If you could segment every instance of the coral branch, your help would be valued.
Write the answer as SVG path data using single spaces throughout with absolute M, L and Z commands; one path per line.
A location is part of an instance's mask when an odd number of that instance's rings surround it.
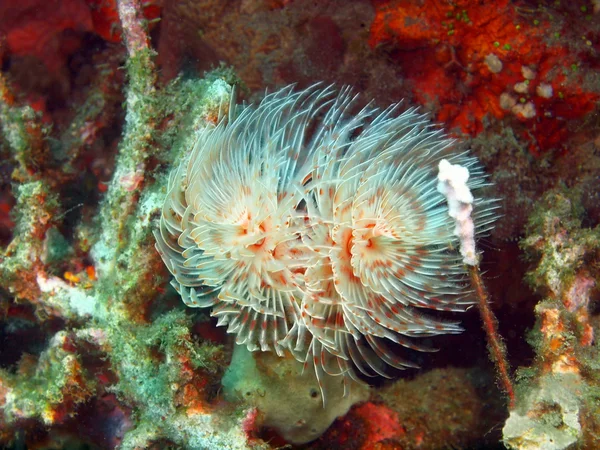
M 74 107 L 70 125 L 64 129 L 60 136 L 60 152 L 54 150 L 63 167 L 63 172 L 69 174 L 77 174 L 80 170 L 78 163 L 85 158 L 87 149 L 101 148 L 102 143 L 98 138 L 102 136 L 104 130 L 119 125 L 115 118 L 115 113 L 120 110 L 123 99 L 122 86 L 124 77 L 121 68 L 125 55 L 125 49 L 112 45 L 93 57 L 97 70 L 93 72 L 85 93 L 85 100 L 75 108 Z M 107 174 L 101 174 L 103 178 Z
M 12 241 L 0 256 L 0 279 L 5 287 L 17 297 L 39 305 L 39 290 L 35 281 L 36 273 L 45 271 L 44 254 L 44 241 L 48 230 L 59 222 L 59 204 L 57 195 L 51 189 L 51 181 L 47 179 L 48 174 L 39 171 L 48 161 L 48 149 L 45 140 L 45 131 L 32 108 L 28 106 L 18 107 L 4 77 L 0 73 L 0 128 L 14 159 L 18 165 L 12 176 L 16 182 L 13 188 L 17 203 L 17 211 L 16 224 Z M 51 313 L 50 309 L 46 309 L 46 313 Z
M 48 348 L 43 352 L 38 361 L 21 360 L 18 374 L 10 374 L 0 369 L 0 393 L 4 394 L 3 410 L 8 420 L 15 420 L 29 418 L 39 418 L 47 425 L 61 424 L 68 416 L 73 416 L 75 406 L 87 400 L 93 392 L 95 383 L 85 378 L 82 368 L 81 357 L 74 352 L 67 343 L 72 336 L 64 331 L 59 331 L 52 339 Z
M 146 166 L 156 129 L 158 111 L 157 107 L 156 72 L 153 61 L 154 51 L 148 46 L 148 38 L 141 22 L 138 1 L 119 1 L 119 11 L 130 57 L 127 63 L 127 71 L 129 84 L 126 96 L 127 113 L 124 134 L 118 153 L 115 172 L 100 212 L 102 232 L 102 236 L 95 252 L 96 260 L 109 265 L 100 267 L 100 271 L 114 269 L 117 257 L 122 251 L 122 246 L 132 241 L 125 234 L 125 226 L 137 203 L 146 172 Z
M 507 359 L 505 346 L 497 330 L 497 320 L 493 312 L 490 307 L 489 298 L 482 279 L 478 266 L 469 266 L 469 272 L 472 284 L 474 288 L 483 325 L 487 338 L 490 354 L 496 366 L 501 384 L 509 399 L 509 406 L 512 410 L 515 405 L 515 396 L 512 381 L 509 372 L 509 367 Z
M 580 194 L 575 190 L 557 189 L 547 193 L 540 201 L 528 224 L 528 236 L 520 243 L 528 256 L 537 263 L 528 274 L 529 284 L 545 296 L 535 308 L 537 320 L 532 339 L 536 353 L 533 367 L 521 370 L 517 402 L 518 406 L 512 411 L 503 429 L 504 441 L 508 447 L 518 449 L 526 448 L 522 443 L 528 443 L 528 448 L 543 448 L 564 449 L 573 447 L 598 448 L 597 428 L 599 419 L 597 390 L 598 380 L 598 349 L 594 342 L 594 330 L 591 306 L 600 272 L 600 225 L 590 229 L 582 225 L 584 211 L 580 203 Z
M 129 53 L 130 57 L 134 58 L 141 52 L 150 50 L 149 41 L 146 30 L 142 22 L 143 18 L 142 7 L 139 0 L 118 0 L 118 12 L 124 32 L 125 40 Z
M 29 105 L 18 107 L 4 75 L 0 72 L 0 128 L 5 138 L 12 150 L 13 155 L 19 166 L 19 170 L 12 175 L 17 181 L 25 181 L 39 178 L 42 173 L 41 169 L 47 166 L 51 160 L 45 139 L 47 130 L 42 126 L 36 113 Z
M 501 383 L 509 399 L 509 405 L 511 409 L 514 407 L 515 401 L 514 389 L 511 381 L 505 347 L 497 330 L 497 320 L 489 304 L 488 295 L 481 277 L 475 244 L 474 233 L 475 227 L 471 216 L 474 199 L 467 184 L 469 177 L 468 169 L 459 165 L 453 165 L 444 159 L 439 163 L 438 186 L 438 191 L 446 197 L 448 204 L 449 214 L 455 221 L 455 235 L 459 237 L 464 264 L 468 267 L 470 277 L 478 302 L 479 309 L 488 342 L 491 357 L 496 366 Z

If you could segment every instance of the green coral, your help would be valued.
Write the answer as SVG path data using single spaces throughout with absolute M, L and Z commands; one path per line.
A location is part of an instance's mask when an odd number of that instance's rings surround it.
M 546 297 L 535 308 L 538 320 L 534 329 L 529 335 L 529 340 L 536 352 L 536 367 L 519 370 L 518 405 L 511 413 L 503 429 L 504 441 L 509 448 L 522 449 L 565 449 L 578 445 L 584 448 L 597 448 L 599 434 L 591 431 L 600 428 L 597 414 L 598 380 L 595 375 L 598 357 L 598 347 L 591 342 L 589 315 L 590 292 L 600 274 L 600 225 L 593 228 L 584 226 L 586 213 L 581 203 L 580 190 L 560 187 L 547 192 L 538 203 L 527 225 L 527 237 L 521 241 L 521 246 L 530 262 L 535 264 L 526 277 L 531 286 Z
M 218 362 L 221 350 L 218 346 L 201 345 L 193 341 L 190 334 L 191 320 L 182 311 L 173 311 L 161 316 L 151 324 L 134 326 L 124 323 L 113 322 L 108 325 L 109 334 L 108 339 L 113 350 L 110 354 L 113 366 L 117 368 L 121 376 L 115 391 L 121 393 L 124 397 L 144 406 L 143 410 L 150 414 L 153 420 L 174 412 L 173 391 L 173 383 L 177 383 L 182 367 L 178 355 L 188 355 L 194 369 L 202 368 L 214 374 L 219 372 Z
M 50 130 L 40 122 L 40 114 L 27 105 L 18 107 L 12 107 L 0 100 L 0 130 L 10 149 L 14 159 L 18 164 L 18 170 L 14 175 L 16 179 L 25 180 L 30 178 L 50 161 L 44 140 Z M 0 92 L 5 81 L 0 78 Z
M 14 280 L 18 272 L 31 271 L 33 266 L 41 259 L 43 248 L 43 240 L 48 229 L 56 223 L 56 217 L 60 208 L 57 195 L 52 192 L 44 181 L 37 180 L 17 185 L 16 190 L 17 205 L 14 209 L 16 225 L 14 232 L 16 237 L 0 257 L 0 280 L 10 286 L 10 280 Z
M 153 441 L 166 439 L 186 448 L 247 448 L 246 437 L 236 416 L 223 414 L 222 424 L 217 424 L 209 411 L 191 412 L 186 388 L 197 391 L 197 402 L 208 402 L 217 389 L 226 356 L 221 347 L 195 338 L 190 331 L 200 317 L 178 310 L 168 312 L 153 307 L 155 299 L 175 295 L 171 290 L 165 295 L 158 290 L 167 281 L 163 266 L 155 251 L 151 232 L 164 200 L 168 178 L 168 167 L 173 160 L 184 156 L 196 140 L 197 132 L 219 118 L 219 111 L 226 113 L 232 90 L 223 78 L 231 79 L 233 73 L 223 67 L 203 80 L 177 80 L 162 88 L 157 84 L 152 50 L 141 50 L 130 57 L 126 65 L 129 81 L 126 103 L 126 121 L 112 180 L 98 210 L 97 219 L 76 225 L 73 242 L 64 239 L 60 233 L 62 218 L 60 201 L 45 173 L 38 174 L 30 170 L 37 154 L 30 151 L 46 147 L 46 142 L 34 142 L 22 132 L 37 118 L 25 111 L 2 104 L 1 116 L 20 119 L 3 122 L 4 144 L 22 168 L 14 188 L 17 214 L 13 240 L 0 259 L 0 279 L 15 295 L 28 299 L 32 304 L 65 320 L 70 330 L 56 333 L 38 360 L 27 359 L 20 373 L 0 370 L 0 423 L 9 431 L 22 418 L 38 419 L 52 426 L 74 412 L 74 406 L 94 394 L 97 383 L 86 374 L 77 347 L 67 343 L 83 344 L 87 355 L 112 372 L 118 381 L 101 389 L 112 392 L 134 411 L 134 426 L 124 437 L 122 448 L 148 447 Z M 84 284 L 69 283 L 53 274 L 61 274 L 67 258 L 89 250 L 97 275 Z
M 565 290 L 572 282 L 577 271 L 585 267 L 589 269 L 595 267 L 594 261 L 599 261 L 600 239 L 600 226 L 593 228 L 582 227 L 585 211 L 581 203 L 581 191 L 574 189 L 569 190 L 563 187 L 550 191 L 543 196 L 531 216 L 526 229 L 527 237 L 521 242 L 521 246 L 530 260 L 538 260 L 536 268 L 528 273 L 527 280 L 535 289 L 550 290 L 555 296 Z
M 61 406 L 68 402 L 75 404 L 84 402 L 94 391 L 94 384 L 87 378 L 80 359 L 78 355 L 64 349 L 64 343 L 67 338 L 67 333 L 61 332 L 56 335 L 48 348 L 43 352 L 35 365 L 27 361 L 22 362 L 20 373 L 12 374 L 6 371 L 0 371 L 0 379 L 4 380 L 5 386 L 0 386 L 8 390 L 4 407 L 5 419 L 10 422 L 16 420 L 26 418 L 38 418 L 51 425 L 55 420 L 54 413 L 61 410 Z M 65 412 L 72 413 L 72 411 L 65 408 Z

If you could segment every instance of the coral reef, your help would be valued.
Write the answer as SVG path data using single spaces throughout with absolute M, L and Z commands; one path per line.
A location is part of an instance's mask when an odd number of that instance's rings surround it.
M 504 428 L 504 441 L 509 448 L 524 449 L 544 448 L 551 449 L 564 449 L 578 443 L 592 449 L 597 441 L 598 417 L 597 412 L 597 374 L 598 349 L 594 339 L 594 329 L 591 323 L 591 301 L 600 278 L 599 266 L 600 248 L 600 225 L 593 228 L 582 227 L 582 217 L 585 211 L 580 204 L 581 193 L 557 189 L 546 194 L 531 217 L 528 226 L 528 236 L 521 244 L 537 265 L 528 275 L 529 282 L 546 297 L 535 307 L 537 321 L 531 339 L 537 354 L 536 365 L 530 369 L 520 369 L 521 377 L 517 406 L 512 410 Z
M 583 61 L 598 52 L 598 43 L 588 37 L 597 32 L 587 10 L 571 11 L 559 2 L 550 2 L 537 8 L 504 0 L 495 3 L 493 8 L 482 2 L 463 0 L 450 3 L 433 0 L 405 5 L 401 1 L 376 1 L 376 17 L 371 28 L 370 45 L 390 45 L 402 54 L 414 54 L 419 48 L 427 47 L 406 69 L 405 76 L 413 85 L 416 100 L 423 104 L 432 104 L 438 119 L 471 135 L 479 133 L 484 127 L 484 120 L 488 114 L 498 119 L 511 115 L 524 124 L 531 120 L 535 122 L 526 128 L 531 138 L 528 149 L 536 155 L 562 143 L 566 135 L 565 121 L 581 118 L 593 110 L 600 94 L 595 76 L 577 69 Z M 580 17 L 579 43 L 584 36 L 585 45 L 564 45 L 573 40 L 570 13 Z M 440 72 L 439 65 L 445 66 L 445 73 Z
M 0 447 L 11 449 L 167 449 L 396 449 L 483 448 L 600 448 L 598 347 L 599 309 L 600 139 L 598 71 L 600 64 L 599 2 L 500 0 L 492 7 L 483 1 L 314 0 L 49 0 L 0 1 Z M 385 371 L 389 379 L 359 375 L 345 398 L 340 377 L 320 377 L 334 402 L 324 403 L 314 371 L 289 357 L 237 348 L 206 310 L 186 308 L 169 284 L 170 276 L 155 248 L 154 231 L 158 230 L 171 172 L 226 113 L 236 85 L 237 104 L 258 104 L 266 95 L 294 82 L 298 92 L 318 82 L 353 86 L 358 110 L 373 98 L 372 108 L 399 102 L 398 115 L 416 106 L 458 138 L 457 151 L 468 150 L 481 162 L 490 182 L 475 192 L 474 213 L 481 198 L 498 198 L 499 218 L 487 236 L 477 241 L 477 280 L 469 268 L 461 268 L 462 293 L 476 292 L 490 301 L 460 314 L 431 312 L 435 320 L 460 320 L 464 333 L 420 338 L 433 352 L 414 354 L 414 369 Z M 401 347 L 391 346 L 389 354 L 402 355 Z M 503 381 L 514 379 L 512 396 Z

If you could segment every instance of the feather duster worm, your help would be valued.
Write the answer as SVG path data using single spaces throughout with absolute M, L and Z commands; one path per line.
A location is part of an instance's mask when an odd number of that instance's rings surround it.
M 172 173 L 156 239 L 158 251 L 174 278 L 172 283 L 189 307 L 212 307 L 212 316 L 250 350 L 291 352 L 298 360 L 313 368 L 319 380 L 326 374 L 357 378 L 357 374 L 386 376 L 386 365 L 398 368 L 415 367 L 410 361 L 400 359 L 385 342 L 425 351 L 416 338 L 462 331 L 458 324 L 429 317 L 423 309 L 461 311 L 472 303 L 454 229 L 443 195 L 437 191 L 437 167 L 442 158 L 470 169 L 469 188 L 475 192 L 486 183 L 476 159 L 452 149 L 453 141 L 431 126 L 427 118 L 411 109 L 399 115 L 396 104 L 381 112 L 370 105 L 353 114 L 356 99 L 347 88 L 338 93 L 332 88 L 315 86 L 296 93 L 291 86 L 266 96 L 258 106 L 230 106 L 230 118 L 203 132 L 190 154 Z M 480 232 L 490 227 L 494 217 L 492 200 L 475 200 L 474 218 Z

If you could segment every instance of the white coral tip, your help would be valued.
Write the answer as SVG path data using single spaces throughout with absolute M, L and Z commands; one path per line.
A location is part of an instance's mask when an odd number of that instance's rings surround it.
M 461 247 L 461 254 L 465 264 L 474 266 L 477 265 L 477 260 L 474 236 L 475 236 L 474 225 L 471 214 L 473 208 L 472 204 L 474 200 L 473 196 L 467 184 L 469 177 L 469 172 L 467 168 L 460 165 L 454 165 L 445 159 L 442 159 L 439 164 L 438 182 L 437 189 L 441 194 L 445 196 L 448 203 L 449 212 L 449 216 L 455 220 L 456 227 L 454 233 L 460 239 Z

